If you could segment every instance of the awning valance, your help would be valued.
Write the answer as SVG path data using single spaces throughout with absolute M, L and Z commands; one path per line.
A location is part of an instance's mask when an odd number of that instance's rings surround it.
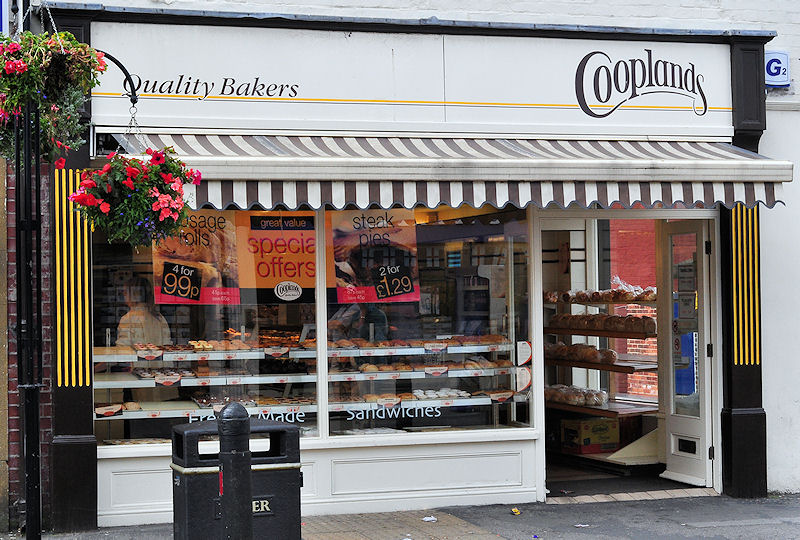
M 744 204 L 751 208 L 760 201 L 770 207 L 781 201 L 781 184 L 792 180 L 792 162 L 775 160 L 720 142 L 568 140 L 451 137 L 238 135 L 181 135 L 149 134 L 136 136 L 116 136 L 127 153 L 140 153 L 146 147 L 172 146 L 183 160 L 204 172 L 204 183 L 186 193 L 192 208 L 296 208 L 300 206 L 342 208 L 348 205 L 392 207 L 481 205 L 527 207 L 570 206 L 629 207 L 640 204 L 645 207 L 704 206 Z

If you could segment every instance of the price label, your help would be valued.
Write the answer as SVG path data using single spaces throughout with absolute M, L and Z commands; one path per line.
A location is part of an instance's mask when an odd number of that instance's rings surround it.
M 445 374 L 448 370 L 448 366 L 431 366 L 424 369 L 425 373 L 432 376 L 440 376 Z
M 147 412 L 147 416 L 151 418 L 156 418 L 161 416 L 161 411 L 153 411 L 148 413 Z
M 442 406 L 447 407 L 453 406 L 454 402 L 453 400 L 443 400 L 441 403 Z
M 200 269 L 186 265 L 166 261 L 168 262 L 164 262 L 163 276 L 161 286 L 161 292 L 164 294 L 192 300 L 199 300 L 200 296 L 201 282 L 201 274 Z
M 203 378 L 197 380 L 197 384 L 200 386 L 206 386 L 210 385 L 211 382 L 209 378 Z
M 289 352 L 289 347 L 268 347 L 264 349 L 267 354 L 274 357 L 279 357 L 284 355 Z
M 414 285 L 411 270 L 409 267 L 397 265 L 386 265 L 372 268 L 371 272 L 376 293 L 377 299 L 382 299 L 414 292 Z
M 233 385 L 237 385 L 241 384 L 241 379 L 237 378 L 229 378 L 227 381 L 228 384 Z
M 155 378 L 155 383 L 166 386 L 171 386 L 181 380 L 181 375 L 157 375 Z

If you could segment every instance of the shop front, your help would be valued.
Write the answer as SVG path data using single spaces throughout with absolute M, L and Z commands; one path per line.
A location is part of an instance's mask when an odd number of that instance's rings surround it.
M 550 454 L 605 452 L 607 461 L 661 463 L 666 478 L 722 491 L 736 484 L 709 448 L 725 448 L 725 407 L 738 408 L 723 391 L 728 350 L 757 325 L 758 291 L 738 303 L 728 300 L 735 284 L 757 279 L 746 256 L 753 246 L 756 205 L 774 206 L 792 167 L 731 144 L 758 129 L 757 118 L 738 130 L 739 116 L 763 106 L 740 60 L 769 37 L 750 37 L 743 49 L 728 35 L 635 37 L 562 31 L 546 37 L 534 30 L 498 33 L 470 26 L 422 32 L 412 25 L 361 28 L 355 20 L 338 29 L 211 26 L 134 23 L 96 20 L 82 23 L 93 47 L 120 51 L 140 98 L 136 117 L 141 130 L 130 130 L 126 83 L 120 72 L 110 72 L 92 98 L 94 165 L 112 150 L 136 155 L 148 148 L 168 147 L 205 177 L 185 193 L 192 210 L 179 235 L 142 250 L 108 243 L 65 210 L 55 244 L 75 271 L 64 274 L 65 291 L 91 274 L 91 296 L 79 310 L 57 314 L 66 331 L 56 371 L 57 384 L 81 403 L 85 441 L 61 452 L 96 452 L 96 518 L 100 526 L 171 521 L 170 432 L 175 424 L 205 420 L 232 400 L 244 404 L 252 417 L 286 421 L 300 426 L 304 514 L 362 512 L 462 504 L 545 501 Z M 614 441 L 588 441 L 562 432 L 572 421 L 605 420 L 621 432 Z M 617 240 L 622 221 L 644 223 L 648 240 L 626 253 Z M 55 200 L 64 200 L 78 180 L 73 171 L 57 176 Z M 635 374 L 652 373 L 659 392 L 649 397 L 635 390 Z M 222 57 L 219 43 L 256 53 Z M 151 61 L 167 39 L 172 60 Z M 87 322 L 77 335 L 68 317 Z M 267 441 L 252 440 L 253 451 L 266 450 Z M 729 273 L 730 259 L 743 262 Z

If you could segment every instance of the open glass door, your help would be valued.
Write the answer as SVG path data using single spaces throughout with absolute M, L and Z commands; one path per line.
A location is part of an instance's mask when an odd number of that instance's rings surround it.
M 660 357 L 665 360 L 666 368 L 661 370 L 665 398 L 664 405 L 666 432 L 666 469 L 662 477 L 698 486 L 712 486 L 712 462 L 709 455 L 711 436 L 710 397 L 710 363 L 707 352 L 707 337 L 709 333 L 709 280 L 706 250 L 707 224 L 702 221 L 663 222 L 661 230 L 661 276 L 659 286 L 659 311 L 670 316 L 658 319 L 670 324 L 660 324 L 659 333 Z

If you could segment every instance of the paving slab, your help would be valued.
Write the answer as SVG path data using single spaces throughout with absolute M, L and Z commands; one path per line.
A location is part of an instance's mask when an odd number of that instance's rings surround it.
M 541 538 L 586 540 L 605 539 L 624 539 L 670 540 L 688 538 L 739 539 L 800 539 L 800 495 L 777 495 L 761 499 L 733 499 L 726 496 L 685 497 L 661 499 L 627 500 L 632 494 L 614 494 L 609 495 L 613 502 L 577 503 L 572 497 L 569 504 L 522 504 L 440 508 L 420 511 L 324 516 L 307 516 L 302 518 L 303 540 L 533 540 L 535 536 Z M 43 535 L 50 539 L 102 540 L 159 540 L 172 538 L 172 524 L 110 528 L 83 533 Z M 0 535 L 2 539 L 21 540 L 21 534 Z M 433 523 L 423 522 L 422 518 L 432 515 L 438 519 Z M 511 507 L 519 508 L 520 515 L 511 514 Z M 687 489 L 688 494 L 699 494 L 701 490 Z M 606 498 L 595 495 L 594 500 Z

